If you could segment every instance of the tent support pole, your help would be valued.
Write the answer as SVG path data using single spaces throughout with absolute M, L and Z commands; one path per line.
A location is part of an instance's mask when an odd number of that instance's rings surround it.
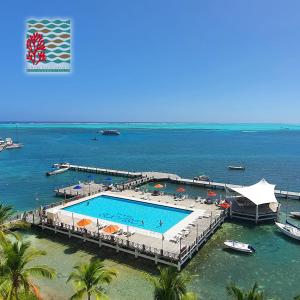
M 256 218 L 255 222 L 258 223 L 258 205 L 256 205 Z

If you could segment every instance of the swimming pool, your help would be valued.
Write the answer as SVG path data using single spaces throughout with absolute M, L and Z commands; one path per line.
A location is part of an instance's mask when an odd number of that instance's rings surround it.
M 63 210 L 109 221 L 111 221 L 125 225 L 131 226 L 160 233 L 164 233 L 183 219 L 192 213 L 192 211 L 161 205 L 132 200 L 124 198 L 105 195 L 102 195 L 70 206 L 63 209 Z

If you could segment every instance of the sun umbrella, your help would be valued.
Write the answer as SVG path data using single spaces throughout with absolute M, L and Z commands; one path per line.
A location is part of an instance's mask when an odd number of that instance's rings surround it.
M 80 185 L 75 185 L 77 186 L 73 187 L 73 189 L 78 190 L 82 188 Z
M 155 185 L 154 188 L 159 189 L 164 188 L 164 186 L 163 185 L 158 183 L 158 184 Z
M 185 192 L 185 188 L 182 187 L 178 187 L 176 190 L 176 192 L 182 193 Z
M 208 191 L 207 195 L 210 197 L 214 197 L 217 196 L 217 193 L 213 191 Z
M 223 203 L 221 203 L 220 206 L 221 208 L 226 209 L 230 208 L 231 205 L 229 203 L 225 202 Z
M 89 219 L 81 219 L 81 220 L 77 222 L 77 225 L 81 227 L 87 226 L 88 225 L 92 223 L 93 222 Z
M 110 225 L 106 227 L 102 230 L 107 233 L 112 233 L 112 234 L 118 231 L 119 230 L 119 226 L 115 225 Z

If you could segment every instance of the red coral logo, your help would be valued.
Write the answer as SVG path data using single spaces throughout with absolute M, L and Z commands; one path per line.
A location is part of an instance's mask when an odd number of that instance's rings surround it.
M 45 49 L 46 51 L 45 42 L 42 34 L 40 34 L 36 32 L 28 37 L 26 44 L 26 47 L 28 51 L 27 54 L 27 60 L 32 62 L 33 65 L 36 65 L 41 62 L 46 61 L 46 58 Z

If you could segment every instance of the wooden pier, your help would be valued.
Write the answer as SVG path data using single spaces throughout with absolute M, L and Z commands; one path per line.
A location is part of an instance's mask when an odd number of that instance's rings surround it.
M 190 179 L 182 178 L 175 174 L 166 173 L 158 172 L 134 172 L 118 170 L 100 168 L 84 166 L 74 165 L 68 165 L 70 170 L 85 172 L 103 174 L 133 178 L 145 178 L 148 182 L 153 181 L 170 181 L 179 184 L 197 186 L 206 188 L 211 189 L 216 189 L 225 190 L 232 187 L 243 187 L 242 185 L 238 185 L 226 183 L 209 181 L 202 181 Z M 281 190 L 275 190 L 275 196 L 279 198 L 283 198 L 296 199 L 300 200 L 300 192 L 296 192 Z M 62 163 L 61 166 L 65 166 Z
M 123 177 L 128 177 L 133 178 L 142 176 L 142 173 L 140 172 L 133 172 L 118 170 L 109 169 L 92 167 L 76 165 L 69 164 L 71 165 L 65 165 L 65 166 L 69 167 L 69 170 L 84 172 L 100 174 L 104 174 Z M 64 164 L 57 164 L 59 165 L 63 168 Z

